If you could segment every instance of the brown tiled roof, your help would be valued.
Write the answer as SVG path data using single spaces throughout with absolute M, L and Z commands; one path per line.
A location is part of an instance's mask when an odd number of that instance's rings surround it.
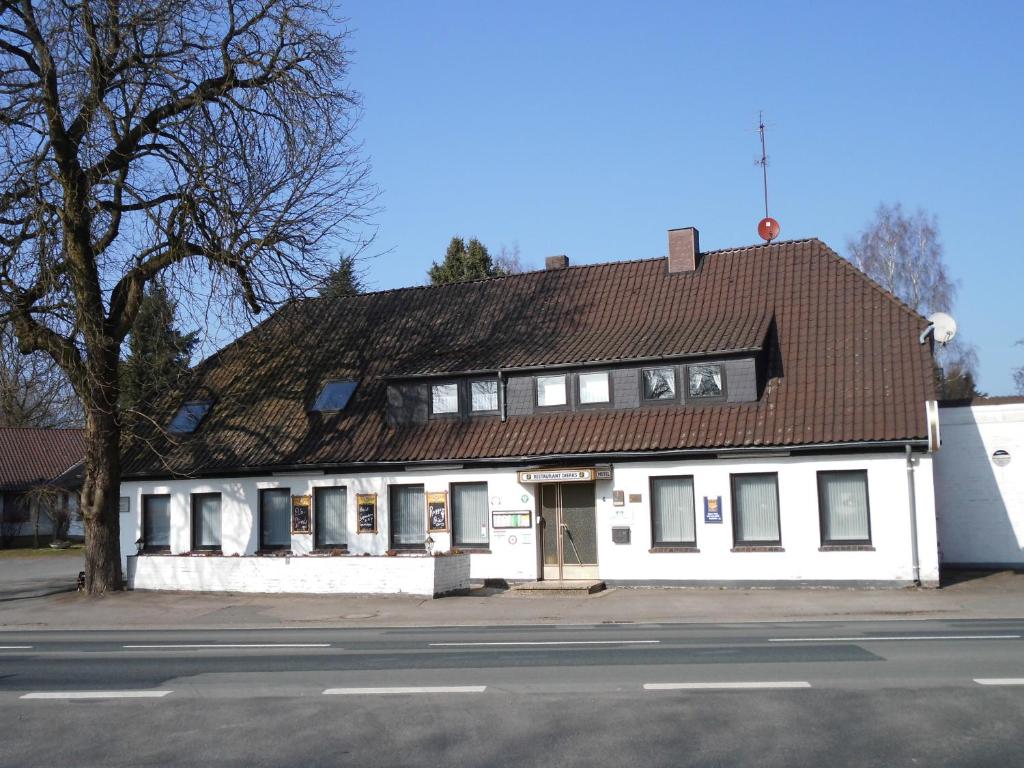
M 55 480 L 81 461 L 84 456 L 83 430 L 79 429 L 49 429 L 0 427 L 0 490 L 12 491 L 25 490 L 35 485 Z
M 184 397 L 210 396 L 217 401 L 199 431 L 174 443 L 153 433 L 125 456 L 125 474 L 203 473 L 282 466 L 545 457 L 553 455 L 765 447 L 926 439 L 925 400 L 935 398 L 931 352 L 917 340 L 927 323 L 816 239 L 707 253 L 695 274 L 668 274 L 665 258 L 574 267 L 443 286 L 400 289 L 341 299 L 313 299 L 295 303 L 196 368 L 191 390 L 171 396 L 160 419 L 166 424 Z M 401 376 L 732 352 L 760 348 L 772 320 L 778 344 L 776 368 L 760 399 L 751 403 L 576 412 L 534 416 L 434 422 L 398 428 L 386 424 L 386 379 Z M 338 415 L 308 412 L 324 380 L 349 377 L 361 382 L 346 410 Z

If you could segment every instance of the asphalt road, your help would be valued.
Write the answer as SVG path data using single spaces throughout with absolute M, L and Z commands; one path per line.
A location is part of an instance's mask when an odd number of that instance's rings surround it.
M 0 636 L 0 766 L 233 765 L 460 766 L 731 765 L 935 765 L 1004 766 L 1021 764 L 1020 738 L 1024 728 L 1024 620 L 974 621 L 831 622 L 727 625 L 636 625 L 175 632 L 4 632 Z

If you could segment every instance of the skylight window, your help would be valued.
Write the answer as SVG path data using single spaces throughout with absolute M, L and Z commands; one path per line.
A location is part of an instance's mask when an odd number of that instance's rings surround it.
M 195 431 L 208 413 L 213 403 L 210 399 L 203 401 L 192 401 L 184 403 L 169 424 L 168 430 L 173 433 L 182 434 L 189 434 Z
M 344 410 L 357 386 L 357 382 L 352 380 L 332 380 L 325 383 L 311 410 L 321 412 L 334 412 Z

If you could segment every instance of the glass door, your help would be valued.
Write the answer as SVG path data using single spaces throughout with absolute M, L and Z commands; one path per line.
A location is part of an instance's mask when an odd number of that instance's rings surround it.
M 595 488 L 593 483 L 562 483 L 543 485 L 541 489 L 541 514 L 545 522 L 543 538 L 544 579 L 551 580 L 596 579 L 598 574 L 596 525 L 594 495 Z

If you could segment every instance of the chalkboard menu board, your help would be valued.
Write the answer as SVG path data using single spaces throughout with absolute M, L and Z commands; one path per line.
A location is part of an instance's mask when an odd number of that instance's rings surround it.
M 292 496 L 291 532 L 294 534 L 312 534 L 311 521 L 311 497 L 307 495 L 303 496 Z
M 357 533 L 377 533 L 377 494 L 357 494 L 357 514 L 358 518 L 357 527 Z
M 428 517 L 428 530 L 432 532 L 442 532 L 448 530 L 447 492 L 431 492 L 426 494 Z

